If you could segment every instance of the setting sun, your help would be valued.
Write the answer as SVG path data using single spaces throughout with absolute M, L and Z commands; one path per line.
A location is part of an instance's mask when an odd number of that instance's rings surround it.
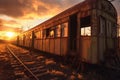
M 13 38 L 15 35 L 15 33 L 13 32 L 6 32 L 6 37 L 11 38 Z
M 14 40 L 19 33 L 18 32 L 10 31 L 0 31 L 0 40 Z

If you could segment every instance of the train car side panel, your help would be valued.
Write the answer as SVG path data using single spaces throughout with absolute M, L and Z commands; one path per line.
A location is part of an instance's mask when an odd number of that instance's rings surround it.
M 49 52 L 50 50 L 50 43 L 49 39 L 46 39 L 45 42 L 45 52 Z
M 81 37 L 80 41 L 81 39 L 81 47 L 82 59 L 87 62 L 90 62 L 89 56 L 91 56 L 91 50 L 90 52 L 91 48 L 91 45 L 90 47 L 91 43 L 91 38 L 89 37 Z
M 55 41 L 54 43 L 54 38 L 52 39 L 51 37 L 50 42 L 50 51 L 48 52 L 53 53 L 55 52 L 55 43 L 54 45 Z
M 67 55 L 68 51 L 68 38 L 62 38 L 61 41 L 61 45 L 60 43 L 61 47 L 61 54 L 62 56 Z
M 43 48 L 42 51 L 46 51 L 45 46 L 46 48 L 46 43 L 44 42 L 46 42 L 44 38 L 43 40 L 43 46 L 42 44 Z
M 61 41 L 60 43 L 60 38 L 56 38 L 55 41 L 55 54 L 60 55 L 60 47 Z

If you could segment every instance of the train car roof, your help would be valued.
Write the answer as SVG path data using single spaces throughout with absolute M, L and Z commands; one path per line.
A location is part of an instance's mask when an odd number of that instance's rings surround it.
M 83 1 L 79 3 L 78 4 L 73 6 L 74 7 L 71 7 L 60 13 L 47 20 L 42 23 L 41 23 L 30 29 L 24 32 L 30 31 L 41 25 L 43 25 L 47 23 L 48 23 L 56 18 L 60 17 L 65 14 L 69 13 L 71 13 L 71 11 L 75 11 L 75 9 L 80 10 L 80 7 L 85 6 L 86 3 L 87 5 L 89 1 L 90 3 L 90 0 L 87 0 Z M 92 1 L 96 1 L 97 0 L 92 0 Z M 69 15 L 70 15 L 71 14 L 69 14 Z M 68 16 L 68 15 L 67 14 L 67 16 Z
M 83 12 L 81 10 L 81 9 L 88 5 L 89 5 L 90 10 L 92 7 L 93 9 L 93 4 L 96 6 L 94 6 L 94 7 L 98 6 L 96 5 L 98 3 L 95 2 L 100 1 L 103 1 L 101 0 L 86 0 L 81 2 L 76 5 L 74 5 L 74 6 L 69 8 L 62 12 L 47 20 L 42 23 L 41 23 L 30 29 L 22 33 L 25 33 L 31 31 L 32 31 L 38 27 L 46 24 L 53 21 L 57 18 L 58 19 L 62 18 L 62 16 L 69 16 L 79 11 Z M 109 3 L 113 8 L 116 15 L 117 15 L 116 9 L 114 7 L 111 3 L 111 2 L 107 0 L 103 0 Z M 95 4 L 94 3 L 96 3 L 96 4 Z M 68 15 L 65 15 L 66 14 Z

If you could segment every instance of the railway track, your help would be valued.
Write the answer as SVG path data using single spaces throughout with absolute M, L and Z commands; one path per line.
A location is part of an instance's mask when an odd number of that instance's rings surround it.
M 16 78 L 18 80 L 22 80 L 20 79 L 25 80 L 81 80 L 82 78 L 82 76 L 69 68 L 68 67 L 63 65 L 56 62 L 51 58 L 46 58 L 46 57 L 39 54 L 31 53 L 28 51 L 24 50 L 21 48 L 16 47 L 12 45 L 7 45 L 7 49 L 9 52 L 11 56 L 12 62 L 11 60 L 11 64 L 15 70 Z
M 91 67 L 94 70 L 87 71 L 87 73 L 82 73 L 82 77 L 79 73 L 76 73 L 76 71 L 74 71 L 69 67 L 55 61 L 54 60 L 54 59 L 50 57 L 50 58 L 47 57 L 37 53 L 33 53 L 33 52 L 31 53 L 28 51 L 18 47 L 12 45 L 8 45 L 7 48 L 8 52 L 9 51 L 11 58 L 11 64 L 15 71 L 14 72 L 16 76 L 16 80 L 108 80 L 106 79 L 113 80 L 118 80 L 120 79 L 119 75 L 120 71 L 113 68 L 112 69 L 108 68 L 104 68 L 104 66 L 102 69 L 102 66 L 98 68 Z M 88 68 L 90 69 L 90 67 Z
M 30 73 L 33 78 L 33 79 L 38 80 L 39 80 L 35 74 L 23 63 L 24 62 L 20 60 L 10 48 L 10 47 L 7 46 L 7 48 L 12 55 L 14 56 L 17 61 L 19 61 L 20 64 Z M 17 65 L 19 65 L 18 63 Z M 16 65 L 16 64 L 15 63 L 15 65 Z

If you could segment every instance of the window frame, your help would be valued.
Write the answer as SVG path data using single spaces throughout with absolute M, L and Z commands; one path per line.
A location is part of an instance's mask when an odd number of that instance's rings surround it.
M 65 22 L 61 24 L 61 37 L 68 37 L 68 22 Z M 64 25 L 64 26 L 63 27 L 63 25 Z
M 91 26 L 87 26 L 87 27 L 81 27 L 80 31 L 81 29 L 80 33 L 81 31 L 80 35 L 83 36 L 91 36 L 91 30 Z M 87 31 L 88 29 L 86 28 L 89 28 L 90 29 L 88 33 Z M 82 28 L 84 32 L 82 34 Z
M 91 19 L 91 15 L 90 15 L 80 18 L 80 36 L 92 36 L 92 30 Z M 87 27 L 88 28 L 90 29 L 88 33 L 87 31 Z

